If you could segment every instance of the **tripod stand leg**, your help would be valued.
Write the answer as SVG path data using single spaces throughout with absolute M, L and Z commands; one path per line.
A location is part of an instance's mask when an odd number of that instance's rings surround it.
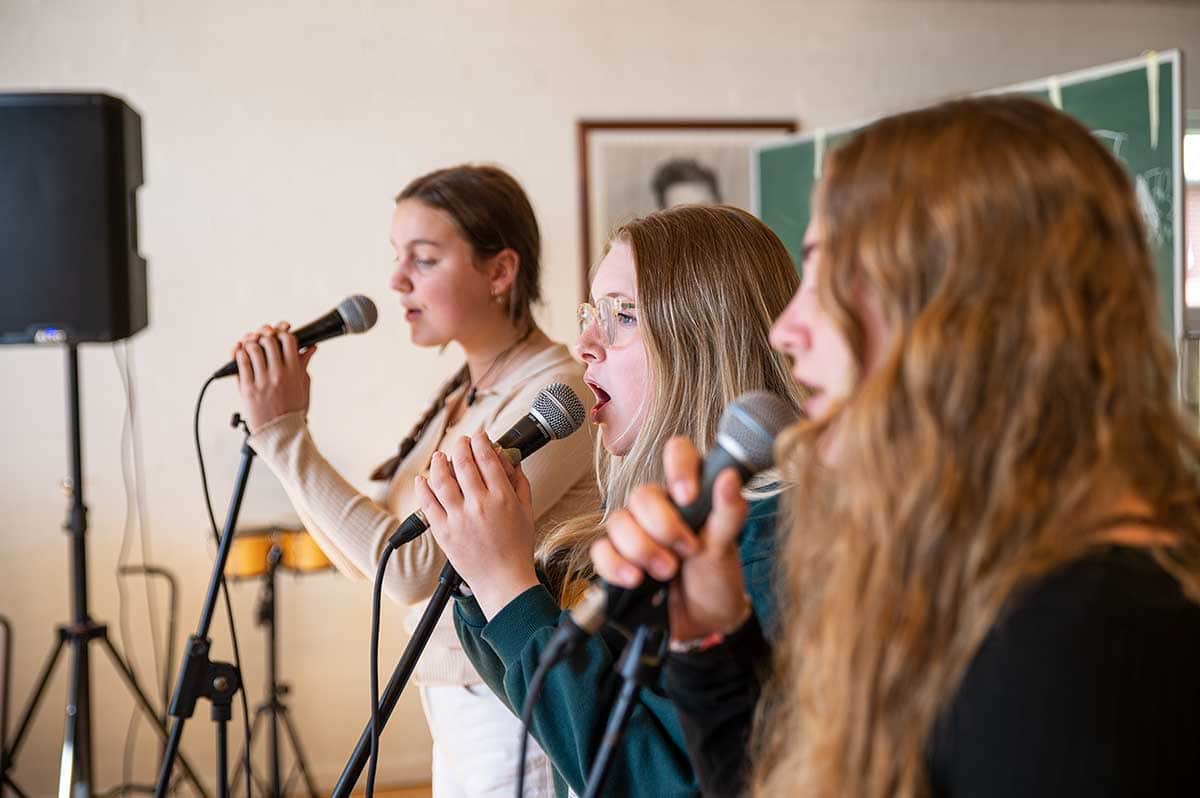
M 3 795 L 3 787 L 6 786 L 11 789 L 17 794 L 18 798 L 28 798 L 28 796 L 11 778 L 6 775 L 0 783 L 0 795 Z
M 58 628 L 58 640 L 48 656 L 38 679 L 37 685 L 27 704 L 11 747 L 7 752 L 8 761 L 6 764 L 11 767 L 15 761 L 22 742 L 30 723 L 63 649 L 66 639 L 65 630 Z
M 100 638 L 119 675 L 121 675 L 164 744 L 169 736 L 162 718 L 157 714 L 126 663 L 116 650 L 106 633 Z M 207 793 L 186 758 L 180 754 L 178 761 L 187 779 L 202 798 L 207 798 Z
M 7 618 L 0 616 L 0 626 L 4 631 L 4 656 L 2 664 L 3 671 L 0 675 L 0 798 L 4 797 L 5 792 L 4 785 L 8 782 L 7 773 L 9 769 L 7 733 L 8 727 L 8 714 L 10 706 L 11 694 L 12 654 L 12 630 L 11 625 Z
M 241 764 L 247 754 L 247 748 L 252 745 L 258 731 L 260 720 L 267 707 L 263 703 L 256 707 L 254 717 L 250 728 L 249 737 L 244 743 L 243 747 L 233 761 L 233 774 L 230 783 L 230 793 L 236 793 L 242 777 L 243 771 Z
M 295 755 L 296 762 L 301 772 L 310 798 L 318 798 L 318 793 L 307 765 L 306 759 L 301 747 L 298 735 L 292 721 L 289 711 L 286 706 L 280 706 L 279 713 L 283 722 L 286 734 L 290 742 Z
M 64 739 L 60 762 L 58 798 L 90 798 L 92 792 L 90 698 L 90 665 L 87 638 L 77 637 L 71 641 L 72 651 L 72 665 L 66 712 Z

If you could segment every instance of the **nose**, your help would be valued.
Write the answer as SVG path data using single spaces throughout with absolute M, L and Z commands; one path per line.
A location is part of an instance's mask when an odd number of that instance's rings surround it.
M 605 350 L 601 340 L 598 325 L 593 323 L 581 330 L 575 342 L 575 350 L 577 358 L 586 363 L 590 363 L 603 361 L 605 357 Z
M 811 348 L 811 331 L 804 317 L 801 294 L 799 290 L 772 325 L 769 335 L 769 341 L 773 349 L 782 353 L 794 356 Z
M 389 279 L 389 288 L 392 290 L 402 294 L 406 294 L 411 292 L 413 288 L 404 257 L 397 257 L 394 261 L 393 269 Z

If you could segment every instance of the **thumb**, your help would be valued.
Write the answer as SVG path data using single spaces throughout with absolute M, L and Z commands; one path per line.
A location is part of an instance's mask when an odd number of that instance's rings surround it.
M 302 368 L 306 368 L 309 362 L 317 351 L 318 347 L 315 345 L 309 347 L 299 355 L 299 363 Z
M 722 551 L 735 547 L 747 513 L 747 505 L 741 494 L 741 482 L 735 469 L 729 467 L 719 474 L 713 486 L 713 507 L 705 524 L 702 539 L 710 550 Z

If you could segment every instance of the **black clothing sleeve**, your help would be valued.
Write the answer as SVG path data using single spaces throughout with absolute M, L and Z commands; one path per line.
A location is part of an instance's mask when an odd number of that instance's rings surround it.
M 755 616 L 751 614 L 750 619 L 719 645 L 701 652 L 669 655 L 666 663 L 664 684 L 667 694 L 675 704 L 690 758 L 703 795 L 724 798 L 740 795 L 744 789 L 749 763 L 747 752 L 754 714 L 770 659 L 770 647 Z
M 927 744 L 931 793 L 936 798 L 967 796 L 982 798 L 1019 795 L 1034 798 L 1200 795 L 1200 607 L 1186 598 L 1175 581 L 1145 551 L 1112 546 L 1054 572 L 1010 601 L 1011 610 L 994 626 L 969 667 L 953 699 L 937 721 Z
M 926 741 L 927 774 L 932 798 L 1045 798 L 1200 795 L 1200 609 L 1146 551 L 1110 546 L 1050 574 L 1015 594 L 979 649 Z M 754 619 L 720 646 L 698 654 L 672 655 L 667 662 L 665 687 L 675 704 L 704 796 L 728 798 L 742 793 L 748 769 L 747 747 L 769 647 Z

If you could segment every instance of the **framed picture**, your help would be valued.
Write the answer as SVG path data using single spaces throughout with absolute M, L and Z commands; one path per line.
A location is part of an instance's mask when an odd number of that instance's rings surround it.
M 708 120 L 607 119 L 578 121 L 577 133 L 580 185 L 583 296 L 587 294 L 587 272 L 599 259 L 610 229 L 637 216 L 683 203 L 714 202 L 751 209 L 751 161 L 753 144 L 797 132 L 795 121 L 783 119 Z

